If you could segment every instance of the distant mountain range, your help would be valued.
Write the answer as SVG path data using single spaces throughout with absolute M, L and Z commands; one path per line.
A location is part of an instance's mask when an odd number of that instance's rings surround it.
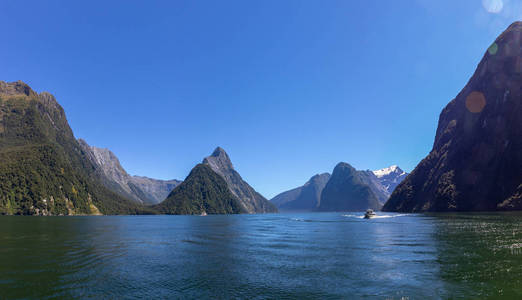
M 461 92 L 441 111 L 433 148 L 427 157 L 420 162 L 414 170 L 395 190 L 383 209 L 387 211 L 413 212 L 432 211 L 471 211 L 516 210 L 522 209 L 522 22 L 514 22 L 494 42 L 484 55 L 475 72 Z
M 157 204 L 164 200 L 173 189 L 182 182 L 178 180 L 159 180 L 146 177 L 136 176 L 130 176 L 123 168 L 120 163 L 118 158 L 108 149 L 100 148 L 88 145 L 84 140 L 79 139 L 78 142 L 94 166 L 98 177 L 103 179 L 102 182 L 106 187 L 130 199 L 142 204 Z
M 328 211 L 351 210 L 380 209 L 398 184 L 408 175 L 396 165 L 390 167 L 374 171 L 367 170 L 363 171 L 356 170 L 347 163 L 339 163 L 334 170 L 332 174 L 326 173 L 315 175 L 304 185 L 282 193 L 270 199 L 281 211 Z
M 441 112 L 432 151 L 409 175 L 396 166 L 374 171 L 358 170 L 343 161 L 334 168 L 332 175 L 327 173 L 315 175 L 302 186 L 280 194 L 268 201 L 248 184 L 234 168 L 228 155 L 220 146 L 200 164 L 196 165 L 184 181 L 172 180 L 167 181 L 129 175 L 122 167 L 117 157 L 109 150 L 91 146 L 82 140 L 76 140 L 66 118 L 64 110 L 50 93 L 44 92 L 38 94 L 23 82 L 0 82 L 0 214 L 49 215 L 147 214 L 154 213 L 182 214 L 243 213 L 270 213 L 279 210 L 324 211 L 340 211 L 378 209 L 384 204 L 383 210 L 404 212 L 522 210 L 522 22 L 515 22 L 499 36 L 485 54 L 467 85 Z
M 81 139 L 76 140 L 68 123 L 62 108 L 51 94 L 45 92 L 38 94 L 22 81 L 9 83 L 0 81 L 0 214 L 49 215 L 135 214 L 167 213 L 171 214 L 218 213 L 258 213 L 277 212 L 277 208 L 251 187 L 235 170 L 226 152 L 219 147 L 192 170 L 185 182 L 174 180 L 167 181 L 137 176 L 131 176 L 124 170 L 116 156 L 110 150 L 91 146 Z
M 202 165 L 210 167 L 210 171 L 198 164 L 187 178 L 191 180 L 178 189 L 174 189 L 183 182 L 176 180 L 167 181 L 129 175 L 122 167 L 117 157 L 109 150 L 90 146 L 83 140 L 79 139 L 78 141 L 87 156 L 95 167 L 95 173 L 106 187 L 125 197 L 141 204 L 150 205 L 158 204 L 167 199 L 163 204 L 154 207 L 165 213 L 174 214 L 199 214 L 204 211 L 209 214 L 216 213 L 258 213 L 277 212 L 277 208 L 245 182 L 234 168 L 228 155 L 223 148 L 217 147 L 211 155 L 203 159 Z M 230 202 L 228 194 L 213 193 L 220 190 L 217 186 L 208 186 L 206 192 L 193 188 L 204 183 L 215 183 L 214 176 L 221 177 L 238 205 L 239 209 L 235 209 L 234 202 Z M 229 204 L 220 203 L 222 200 Z

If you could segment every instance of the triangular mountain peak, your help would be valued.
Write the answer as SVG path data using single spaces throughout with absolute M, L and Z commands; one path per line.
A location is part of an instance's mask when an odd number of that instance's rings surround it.
M 209 164 L 216 172 L 220 173 L 219 170 L 223 171 L 229 169 L 233 169 L 233 165 L 230 159 L 230 158 L 224 149 L 220 147 L 217 147 L 210 156 L 204 158 L 203 163 L 205 164 Z
M 203 164 L 208 165 L 215 172 L 224 178 L 230 190 L 239 200 L 245 211 L 249 213 L 257 213 L 276 212 L 277 208 L 271 203 L 258 193 L 245 181 L 242 178 L 238 172 L 234 168 L 230 158 L 223 148 L 217 147 L 211 155 L 203 159 Z

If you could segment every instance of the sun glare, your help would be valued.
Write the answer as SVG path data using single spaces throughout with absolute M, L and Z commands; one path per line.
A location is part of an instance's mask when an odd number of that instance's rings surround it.
M 503 1 L 501 0 L 482 0 L 482 3 L 485 9 L 490 13 L 499 13 L 502 11 L 503 7 Z

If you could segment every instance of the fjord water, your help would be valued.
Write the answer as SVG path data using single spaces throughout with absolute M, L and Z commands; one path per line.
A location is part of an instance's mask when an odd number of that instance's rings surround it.
M 399 299 L 404 296 L 413 299 L 436 298 L 492 298 L 500 296 L 515 298 L 522 296 L 522 214 L 472 214 L 408 215 L 381 213 L 381 218 L 364 220 L 361 213 L 304 213 L 294 214 L 188 216 L 111 216 L 89 217 L 0 217 L 0 282 L 1 298 L 209 298 L 378 298 Z

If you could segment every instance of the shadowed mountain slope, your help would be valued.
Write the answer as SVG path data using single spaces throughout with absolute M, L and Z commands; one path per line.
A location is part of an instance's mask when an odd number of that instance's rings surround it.
M 421 161 L 410 175 L 399 185 L 383 208 L 387 211 L 415 212 L 422 211 L 467 211 L 518 210 L 522 209 L 522 22 L 515 22 L 500 35 L 486 52 L 470 80 L 458 95 L 441 112 L 433 147 L 428 156 Z

